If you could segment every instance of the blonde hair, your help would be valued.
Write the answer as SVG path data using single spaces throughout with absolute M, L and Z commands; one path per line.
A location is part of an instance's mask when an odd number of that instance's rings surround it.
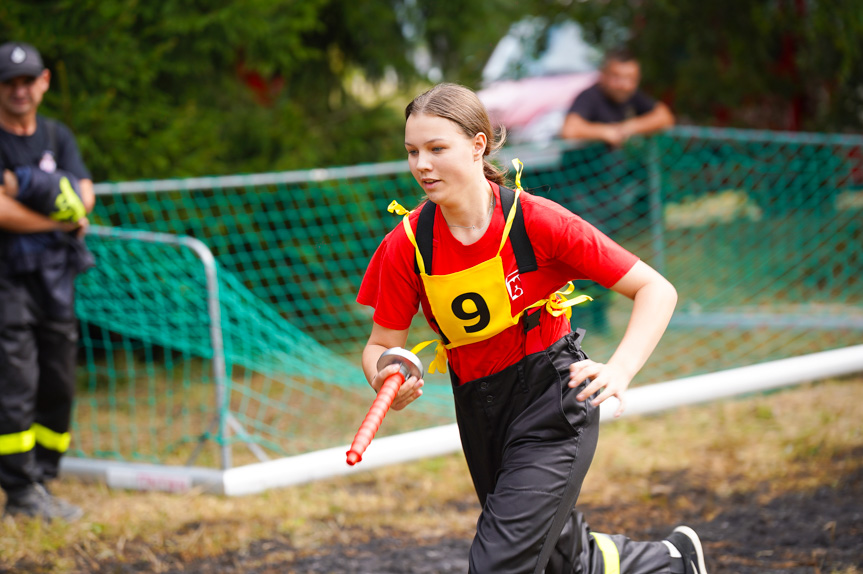
M 506 136 L 506 130 L 502 126 L 494 130 L 485 107 L 474 92 L 465 86 L 451 83 L 441 83 L 416 97 L 405 109 L 405 120 L 413 114 L 425 114 L 439 117 L 453 121 L 470 138 L 481 132 L 487 136 L 487 144 L 483 154 L 483 170 L 486 178 L 500 185 L 504 184 L 507 171 L 491 163 L 488 159 L 502 147 Z

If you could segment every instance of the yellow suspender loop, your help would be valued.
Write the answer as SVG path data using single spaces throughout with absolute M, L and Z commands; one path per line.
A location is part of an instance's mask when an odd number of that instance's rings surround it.
M 498 251 L 499 255 L 507 239 L 513 223 L 518 205 L 520 190 L 519 188 L 515 192 L 515 197 L 510 211 L 507 215 L 505 227 L 502 236 Z
M 406 215 L 411 212 L 399 204 L 396 200 L 392 200 L 387 209 L 388 212 L 397 214 L 398 215 Z
M 447 359 L 445 346 L 442 340 L 431 340 L 422 342 L 413 347 L 410 352 L 416 354 L 432 343 L 436 343 L 435 353 L 435 357 L 429 365 L 428 372 L 432 374 L 436 372 L 443 374 L 447 373 Z
M 424 262 L 421 255 L 417 242 L 409 221 L 409 214 L 405 214 L 403 218 L 403 226 L 408 238 L 415 248 L 415 256 L 418 267 L 421 274 L 425 274 Z
M 506 214 L 506 222 L 498 252 L 499 255 L 507 239 L 514 220 L 519 200 L 519 195 L 522 190 L 521 185 L 521 173 L 523 169 L 523 163 L 517 158 L 512 160 L 512 164 L 516 169 L 516 175 L 515 182 L 516 186 L 515 193 L 515 197 L 509 214 Z
M 412 212 L 406 209 L 395 200 L 392 200 L 388 206 L 387 211 L 399 215 L 403 215 L 403 226 L 408 238 L 415 248 L 417 264 L 420 271 L 423 275 L 425 273 L 424 264 L 416 240 L 415 236 L 411 228 L 409 220 L 409 216 Z
M 525 310 L 544 305 L 546 306 L 546 311 L 555 317 L 565 314 L 567 318 L 571 318 L 571 307 L 584 302 L 593 300 L 590 296 L 582 294 L 570 299 L 565 297 L 574 291 L 574 285 L 570 281 L 564 288 L 552 294 L 546 299 L 541 300 L 527 307 Z
M 520 159 L 514 158 L 512 161 L 512 165 L 516 170 L 515 185 L 517 191 L 522 191 L 521 182 L 521 176 L 524 166 Z

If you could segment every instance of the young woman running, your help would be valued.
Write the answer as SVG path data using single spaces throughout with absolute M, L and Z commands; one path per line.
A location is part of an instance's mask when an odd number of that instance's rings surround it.
M 593 533 L 574 506 L 597 445 L 600 403 L 614 396 L 620 401 L 616 416 L 624 410 L 626 388 L 654 349 L 669 321 L 677 298 L 675 288 L 657 272 L 573 213 L 550 201 L 521 190 L 519 172 L 515 192 L 504 186 L 504 174 L 486 159 L 503 143 L 493 130 L 484 106 L 470 89 L 455 84 L 441 84 L 415 98 L 406 108 L 405 146 L 411 171 L 428 198 L 385 237 L 369 264 L 357 301 L 374 308 L 372 332 L 362 355 L 364 371 L 375 392 L 398 368 L 395 364 L 378 371 L 377 360 L 386 349 L 406 346 L 411 320 L 419 306 L 445 349 L 454 393 L 457 420 L 466 459 L 482 508 L 469 558 L 470 573 L 503 573 L 706 574 L 703 550 L 696 533 L 681 525 L 663 541 L 635 542 L 624 536 Z M 608 363 L 592 362 L 582 350 L 583 330 L 571 331 L 561 287 L 576 279 L 590 279 L 634 300 L 626 332 Z M 402 386 L 391 407 L 399 411 L 422 395 L 423 380 L 411 376 Z

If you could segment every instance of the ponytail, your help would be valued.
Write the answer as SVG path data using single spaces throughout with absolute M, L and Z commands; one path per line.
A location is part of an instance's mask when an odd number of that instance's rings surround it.
M 508 171 L 506 168 L 502 168 L 491 162 L 490 158 L 494 156 L 502 147 L 506 139 L 506 131 L 505 127 L 501 126 L 491 136 L 484 152 L 483 165 L 483 169 L 486 179 L 500 185 L 504 185 Z

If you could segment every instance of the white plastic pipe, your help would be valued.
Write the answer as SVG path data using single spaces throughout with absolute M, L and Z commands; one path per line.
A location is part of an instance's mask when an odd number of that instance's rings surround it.
M 462 449 L 457 425 L 451 424 L 434 428 L 374 439 L 364 454 L 362 462 L 355 466 L 347 466 L 345 458 L 348 445 L 221 471 L 194 467 L 175 467 L 122 463 L 85 459 L 64 458 L 60 466 L 63 473 L 93 479 L 102 479 L 112 487 L 179 491 L 196 487 L 212 492 L 229 495 L 242 495 L 375 469 L 383 466 L 456 452 Z M 849 347 L 702 375 L 632 389 L 626 392 L 626 409 L 622 416 L 640 415 L 747 393 L 757 392 L 845 375 L 863 371 L 863 345 Z M 601 421 L 614 420 L 613 414 L 617 407 L 617 400 L 608 400 L 600 408 Z
M 457 452 L 462 448 L 457 425 L 451 424 L 392 436 L 375 438 L 364 452 L 362 461 L 353 467 L 346 464 L 346 454 L 351 445 L 342 446 L 286 458 L 234 468 L 224 472 L 224 492 L 229 495 L 240 495 L 260 492 L 270 488 L 299 484 L 373 469 L 389 465 Z
M 110 488 L 156 491 L 183 492 L 195 488 L 217 494 L 224 494 L 223 481 L 224 471 L 210 468 L 181 466 L 173 466 L 137 463 L 128 463 L 106 460 L 65 457 L 61 460 L 60 469 L 63 475 L 75 476 L 84 480 L 106 483 Z
M 689 377 L 632 389 L 625 394 L 626 409 L 622 416 L 630 416 L 657 412 L 685 405 L 701 403 L 745 393 L 756 392 L 844 375 L 863 371 L 863 345 L 849 347 L 757 364 L 749 366 Z M 613 399 L 603 403 L 601 407 L 601 421 L 613 420 L 613 414 L 619 404 Z

